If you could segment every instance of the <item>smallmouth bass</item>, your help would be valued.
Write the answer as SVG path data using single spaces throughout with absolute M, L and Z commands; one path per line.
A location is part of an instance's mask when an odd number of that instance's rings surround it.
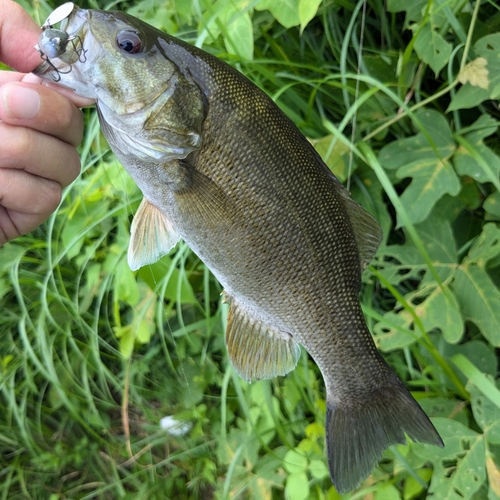
M 387 446 L 406 442 L 405 433 L 414 440 L 444 445 L 431 422 L 375 348 L 360 307 L 361 272 L 375 254 L 382 236 L 379 224 L 353 200 L 306 139 L 267 95 L 229 65 L 209 54 L 123 13 L 81 9 L 70 3 L 56 9 L 47 22 L 38 47 L 46 60 L 34 71 L 40 76 L 59 81 L 80 95 L 95 99 L 102 131 L 119 160 L 145 195 L 132 224 L 128 261 L 133 270 L 156 261 L 183 238 L 224 286 L 225 300 L 230 303 L 226 340 L 229 357 L 238 374 L 247 381 L 284 375 L 296 366 L 302 345 L 316 362 L 325 380 L 327 399 L 326 440 L 330 476 L 339 493 L 353 490 L 368 475 Z M 61 20 L 61 30 L 51 27 Z

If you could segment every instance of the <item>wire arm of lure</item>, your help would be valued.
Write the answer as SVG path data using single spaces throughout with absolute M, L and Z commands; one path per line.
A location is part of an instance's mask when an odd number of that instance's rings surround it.
M 69 37 L 68 42 L 71 42 L 74 51 L 77 55 L 80 63 L 85 63 L 87 60 L 86 54 L 88 49 L 84 49 L 82 41 L 80 37 L 78 36 L 73 36 Z M 79 44 L 78 48 L 74 40 L 78 40 Z
M 61 80 L 61 74 L 69 74 L 72 70 L 72 64 L 78 60 L 81 64 L 87 61 L 86 50 L 80 37 L 75 35 L 71 36 L 64 30 L 54 28 L 54 26 L 69 17 L 76 6 L 71 2 L 67 2 L 53 11 L 41 27 L 42 32 L 39 38 L 39 43 L 34 47 L 40 54 L 42 60 L 48 64 L 53 71 L 52 76 L 53 80 L 57 82 Z M 59 58 L 67 65 L 67 69 L 64 71 L 56 67 L 51 59 Z M 74 51 L 67 51 L 69 43 Z
M 40 54 L 42 59 L 49 65 L 54 72 L 52 77 L 55 82 L 61 81 L 60 74 L 69 74 L 72 70 L 71 57 L 67 52 L 69 44 L 71 44 L 73 52 L 79 62 L 84 63 L 87 59 L 86 54 L 87 50 L 84 49 L 82 41 L 79 36 L 70 36 L 64 31 L 50 27 L 44 29 L 39 39 L 39 43 L 35 47 Z M 50 59 L 60 58 L 68 65 L 68 69 L 64 71 L 56 67 Z
M 58 83 L 61 79 L 60 75 L 63 74 L 67 74 L 71 72 L 72 70 L 72 65 L 69 65 L 67 70 L 63 71 L 58 68 L 54 65 L 50 59 L 43 51 L 40 47 L 38 43 L 37 45 L 36 43 L 35 48 L 40 54 L 41 59 L 49 65 L 54 72 L 52 76 L 53 81 Z

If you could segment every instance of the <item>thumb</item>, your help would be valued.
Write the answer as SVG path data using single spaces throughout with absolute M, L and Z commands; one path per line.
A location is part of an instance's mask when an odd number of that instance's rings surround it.
M 40 55 L 33 47 L 37 43 L 41 30 L 20 5 L 10 0 L 0 0 L 0 60 L 15 70 L 22 72 L 31 72 L 40 62 Z

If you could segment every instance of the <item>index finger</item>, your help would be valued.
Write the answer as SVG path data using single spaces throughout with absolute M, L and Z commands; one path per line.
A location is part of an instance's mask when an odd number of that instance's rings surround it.
M 21 72 L 29 72 L 34 70 L 40 62 L 40 56 L 34 48 L 41 31 L 25 10 L 18 4 L 10 0 L 0 0 L 0 60 L 9 66 Z

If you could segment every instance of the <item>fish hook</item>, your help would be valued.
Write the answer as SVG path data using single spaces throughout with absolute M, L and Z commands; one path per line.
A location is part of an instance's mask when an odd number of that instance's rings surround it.
M 82 39 L 78 36 L 70 36 L 62 30 L 54 29 L 50 27 L 46 28 L 42 27 L 42 35 L 40 36 L 39 43 L 35 46 L 42 58 L 51 68 L 55 72 L 52 77 L 55 82 L 61 81 L 60 74 L 69 74 L 72 70 L 72 64 L 65 60 L 68 65 L 68 69 L 64 71 L 56 67 L 50 58 L 60 58 L 66 51 L 70 42 L 79 62 L 84 63 L 87 61 L 86 53 L 87 51 L 83 46 Z
M 41 59 L 49 65 L 55 73 L 52 76 L 54 82 L 59 82 L 61 79 L 60 75 L 63 74 L 67 74 L 71 72 L 73 68 L 71 64 L 67 65 L 69 66 L 67 70 L 68 71 L 63 71 L 55 66 L 49 58 L 42 50 L 38 44 L 34 46 L 36 47 L 35 48 L 40 54 Z
M 75 7 L 72 2 L 68 2 L 56 8 L 41 27 L 42 33 L 39 38 L 39 44 L 35 45 L 35 49 L 39 52 L 42 60 L 47 63 L 54 72 L 52 76 L 53 80 L 57 82 L 61 80 L 60 74 L 67 74 L 71 72 L 73 68 L 71 63 L 64 61 L 69 66 L 65 72 L 58 68 L 52 63 L 51 58 L 58 58 L 66 52 L 67 47 L 70 42 L 79 62 L 84 63 L 87 61 L 86 50 L 83 46 L 82 39 L 78 36 L 69 36 L 67 32 L 59 29 L 55 29 L 54 25 L 64 20 L 71 14 Z
M 73 36 L 69 37 L 68 42 L 71 42 L 73 47 L 74 52 L 76 53 L 78 57 L 78 61 L 81 63 L 85 63 L 87 60 L 86 54 L 88 50 L 83 48 L 83 44 L 80 37 L 78 36 Z M 78 49 L 76 42 L 75 44 L 75 40 L 78 40 L 79 44 L 80 47 Z

